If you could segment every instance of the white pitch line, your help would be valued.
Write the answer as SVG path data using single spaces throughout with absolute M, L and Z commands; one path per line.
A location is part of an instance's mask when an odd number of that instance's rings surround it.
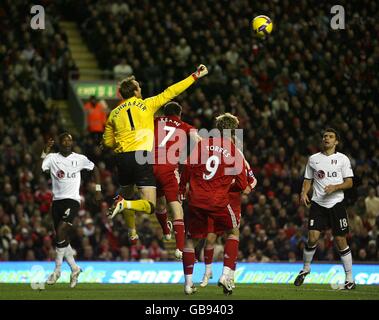
M 346 292 L 346 294 L 362 294 L 362 293 L 370 295 L 375 295 L 379 297 L 379 291 L 378 293 L 374 293 L 366 291 L 358 291 L 360 292 L 353 290 L 347 290 L 341 289 L 343 290 L 335 289 L 329 289 L 331 290 L 325 289 L 301 289 L 299 290 L 310 291 L 315 291 L 330 292 L 334 292 L 338 291 L 342 293 L 342 292 Z
M 278 290 L 286 290 L 291 289 L 289 290 L 304 291 L 311 291 L 330 292 L 334 292 L 338 291 L 341 292 L 345 292 L 349 294 L 360 294 L 364 293 L 365 294 L 379 296 L 379 287 L 378 289 L 378 293 L 376 293 L 365 291 L 360 289 L 360 291 L 350 290 L 327 289 L 305 288 L 301 288 L 291 287 L 286 288 L 279 286 L 274 290 L 280 289 Z M 260 287 L 264 287 L 268 289 L 272 289 L 272 286 L 267 286 L 260 284 L 256 284 Z

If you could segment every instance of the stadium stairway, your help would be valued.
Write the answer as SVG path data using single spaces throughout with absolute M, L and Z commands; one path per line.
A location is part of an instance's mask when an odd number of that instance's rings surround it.
M 69 108 L 68 101 L 66 100 L 53 100 L 51 106 L 52 108 L 56 108 L 59 112 L 60 116 L 60 121 L 63 128 L 75 136 L 79 135 L 78 134 L 78 131 L 76 127 L 73 122 L 69 112 Z
M 79 69 L 80 75 L 80 80 L 97 80 L 101 79 L 102 72 L 99 67 L 97 61 L 95 57 L 89 50 L 82 38 L 80 34 L 79 29 L 75 22 L 67 21 L 61 21 L 59 24 L 62 30 L 66 33 L 68 40 L 68 44 L 73 58 L 76 64 Z
M 99 68 L 95 57 L 88 49 L 80 34 L 79 30 L 75 22 L 65 21 L 60 21 L 59 25 L 62 30 L 67 36 L 69 49 L 76 64 L 79 69 L 80 76 L 80 80 L 100 80 L 102 72 Z M 75 135 L 79 133 L 71 118 L 68 102 L 67 100 L 53 100 L 50 107 L 54 107 L 59 110 L 61 117 L 60 121 L 65 129 Z

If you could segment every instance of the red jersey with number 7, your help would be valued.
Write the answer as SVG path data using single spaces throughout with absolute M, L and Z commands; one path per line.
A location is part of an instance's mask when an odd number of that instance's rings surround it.
M 216 211 L 220 209 L 226 208 L 229 203 L 229 192 L 232 182 L 236 189 L 243 190 L 247 187 L 248 183 L 246 175 L 246 169 L 243 156 L 237 149 L 233 142 L 227 138 L 215 137 L 200 141 L 188 160 L 189 166 L 189 181 L 190 185 L 188 197 L 189 205 L 194 207 L 201 208 L 211 211 Z
M 172 116 L 163 116 L 155 118 L 154 128 L 155 132 L 154 153 L 155 151 L 155 164 L 176 168 L 178 167 L 179 160 L 181 153 L 186 151 L 187 142 L 189 142 L 189 133 L 191 129 L 196 130 L 194 127 L 183 121 L 179 117 L 171 115 Z

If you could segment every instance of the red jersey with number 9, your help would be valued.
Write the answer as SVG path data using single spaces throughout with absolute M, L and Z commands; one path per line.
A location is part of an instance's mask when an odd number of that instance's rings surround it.
M 199 208 L 203 208 L 212 211 L 216 211 L 220 209 L 226 208 L 229 203 L 229 190 L 233 182 L 236 189 L 244 190 L 248 184 L 246 173 L 246 169 L 243 156 L 237 149 L 233 142 L 229 139 L 216 137 L 202 140 L 198 143 L 197 147 L 188 159 L 189 167 L 189 179 L 190 187 L 188 197 L 189 205 Z
M 188 136 L 191 129 L 194 130 L 196 129 L 176 116 L 162 116 L 155 118 L 154 128 L 155 132 L 154 150 L 155 154 L 155 164 L 164 165 L 175 168 L 178 166 L 180 154 L 186 151 L 186 146 L 189 141 L 189 137 Z

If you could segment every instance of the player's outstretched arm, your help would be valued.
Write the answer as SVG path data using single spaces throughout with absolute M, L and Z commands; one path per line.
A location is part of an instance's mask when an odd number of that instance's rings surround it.
M 53 138 L 49 138 L 45 146 L 42 151 L 40 159 L 42 160 L 46 158 L 46 156 L 50 153 L 51 149 L 52 148 L 54 144 L 54 140 Z
M 40 175 L 40 173 L 45 171 L 42 166 L 44 160 L 50 152 L 54 144 L 55 143 L 53 138 L 49 138 L 47 142 L 44 147 L 40 157 L 39 158 L 36 165 L 36 169 L 35 171 L 39 173 Z
M 154 113 L 161 107 L 183 92 L 196 81 L 201 78 L 208 74 L 207 67 L 202 64 L 197 67 L 196 71 L 189 76 L 183 80 L 172 85 L 165 90 L 161 93 L 155 96 L 148 98 L 144 100 L 146 106 Z

